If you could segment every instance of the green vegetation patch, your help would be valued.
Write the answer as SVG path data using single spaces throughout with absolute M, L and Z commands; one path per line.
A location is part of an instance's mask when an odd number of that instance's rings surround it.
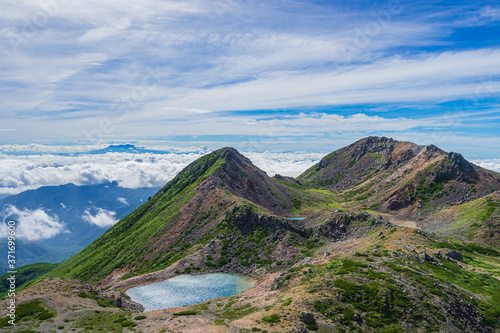
M 23 266 L 16 269 L 16 290 L 21 290 L 26 285 L 30 282 L 33 281 L 47 273 L 53 270 L 59 264 L 41 263 L 34 264 Z M 7 292 L 10 287 L 10 282 L 6 279 L 11 275 L 7 273 L 0 276 L 0 299 L 6 296 Z
M 383 325 L 393 324 L 398 322 L 399 318 L 411 309 L 414 305 L 400 290 L 392 285 L 384 284 L 380 282 L 376 282 L 359 284 L 342 279 L 335 279 L 334 286 L 342 291 L 338 296 L 342 302 L 350 304 L 356 309 L 370 314 L 375 318 Z M 324 313 L 331 307 L 332 303 L 323 303 L 314 304 L 315 308 Z M 345 315 L 343 320 L 350 321 L 345 318 L 350 318 L 350 315 Z M 348 309 L 346 313 L 352 313 Z
M 35 299 L 29 302 L 19 304 L 16 308 L 16 322 L 26 321 L 33 320 L 38 320 L 43 321 L 57 316 L 57 313 L 49 310 L 46 306 L 44 300 Z M 7 322 L 11 319 L 8 317 L 0 319 L 0 328 L 12 326 Z
M 119 333 L 128 332 L 138 324 L 134 322 L 131 317 L 132 313 L 124 311 L 123 312 L 101 311 L 92 311 L 88 310 L 77 313 L 74 320 L 69 321 L 65 331 L 69 332 L 74 331 L 95 332 L 108 332 Z
M 267 315 L 262 317 L 261 320 L 262 322 L 267 323 L 276 323 L 280 322 L 280 320 L 281 316 L 278 314 L 273 314 L 271 315 Z

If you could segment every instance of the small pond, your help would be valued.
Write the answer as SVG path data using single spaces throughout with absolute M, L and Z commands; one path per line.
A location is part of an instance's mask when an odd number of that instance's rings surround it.
M 287 219 L 294 220 L 303 220 L 306 218 L 304 217 L 287 217 Z
M 211 273 L 213 274 L 195 275 L 180 275 L 164 281 L 147 285 L 135 287 L 126 291 L 126 294 L 130 296 L 132 300 L 143 305 L 146 311 L 165 309 L 197 304 L 215 298 L 232 296 L 250 288 L 254 286 L 255 280 L 251 278 L 237 274 L 221 273 Z

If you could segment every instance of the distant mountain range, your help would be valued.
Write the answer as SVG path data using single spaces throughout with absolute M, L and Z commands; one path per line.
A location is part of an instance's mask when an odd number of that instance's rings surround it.
M 158 188 L 146 188 L 130 189 L 119 187 L 117 182 L 107 184 L 80 186 L 69 184 L 58 186 L 49 186 L 23 192 L 0 200 L 0 211 L 5 215 L 4 220 L 24 218 L 28 220 L 20 223 L 27 223 L 41 217 L 36 212 L 41 210 L 51 218 L 63 225 L 63 229 L 54 236 L 33 241 L 20 239 L 17 248 L 17 265 L 25 265 L 40 262 L 58 263 L 67 259 L 78 252 L 106 231 L 110 226 L 111 220 L 119 220 L 147 201 L 150 196 L 157 192 Z M 4 255 L 7 248 L 3 240 L 0 244 L 0 255 Z M 5 271 L 5 267 L 0 267 L 1 274 Z
M 67 312 L 74 303 L 61 295 L 95 298 L 97 302 L 88 300 L 85 306 L 94 307 L 112 302 L 124 309 L 122 321 L 115 320 L 114 311 L 98 308 L 99 318 L 109 318 L 109 323 L 125 323 L 143 332 L 174 331 L 185 332 L 204 331 L 341 332 L 496 332 L 500 327 L 500 258 L 499 245 L 500 215 L 500 175 L 470 163 L 457 153 L 448 153 L 432 145 L 423 146 L 382 137 L 368 137 L 331 153 L 297 178 L 278 176 L 271 178 L 233 148 L 223 148 L 201 157 L 189 165 L 146 202 L 121 220 L 81 251 L 49 272 L 44 276 L 55 278 L 42 280 L 19 294 L 20 302 L 32 300 L 35 290 L 46 290 L 41 297 L 72 330 L 86 329 L 95 318 L 95 311 Z M 163 280 L 180 274 L 226 272 L 250 275 L 258 280 L 255 288 L 241 296 L 223 298 L 175 311 L 168 310 L 137 316 L 132 312 L 143 309 L 124 293 L 128 288 Z M 57 323 L 44 323 L 44 330 L 56 329 Z M 109 331 L 123 328 L 106 326 Z

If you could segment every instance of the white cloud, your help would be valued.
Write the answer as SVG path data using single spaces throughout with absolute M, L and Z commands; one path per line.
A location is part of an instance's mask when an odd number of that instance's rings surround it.
M 191 162 L 204 154 L 196 152 L 195 153 L 173 154 L 152 154 L 110 153 L 98 155 L 89 155 L 67 156 L 46 154 L 36 155 L 0 155 L 0 194 L 9 195 L 19 193 L 28 189 L 35 189 L 42 186 L 55 186 L 70 183 L 81 185 L 98 184 L 116 181 L 122 187 L 130 188 L 149 187 L 159 187 L 163 186 Z M 266 152 L 262 153 L 246 152 L 243 154 L 248 157 L 259 167 L 272 176 L 276 173 L 289 176 L 296 176 L 320 159 L 323 154 L 299 152 L 278 153 Z M 117 198 L 118 201 L 127 204 L 125 198 Z
M 256 166 L 265 171 L 271 177 L 277 174 L 295 177 L 301 174 L 310 167 L 320 161 L 325 155 L 321 153 L 292 152 L 280 153 L 263 152 L 263 153 L 245 152 L 243 154 L 251 160 Z
M 47 145 L 32 143 L 30 144 L 22 145 L 18 144 L 4 145 L 0 145 L 0 152 L 9 153 L 75 153 L 86 152 L 105 148 L 107 145 L 103 144 L 97 145 Z
M 51 216 L 46 213 L 43 209 L 30 210 L 28 209 L 20 210 L 11 204 L 2 212 L 3 218 L 3 222 L 0 228 L 0 233 L 5 240 L 7 233 L 7 223 L 9 220 L 13 220 L 17 221 L 16 226 L 17 237 L 24 240 L 31 241 L 35 241 L 50 238 L 64 231 L 64 224 L 58 220 L 57 215 Z
M 34 143 L 28 144 L 0 144 L 0 152 L 14 154 L 22 155 L 22 153 L 31 154 L 78 154 L 92 151 L 101 150 L 108 147 L 110 145 L 105 143 L 99 144 L 91 144 L 79 145 L 75 144 L 67 145 L 53 145 Z M 203 153 L 207 151 L 206 147 L 197 147 L 193 146 L 183 147 L 182 146 L 176 147 L 164 145 L 152 145 L 150 141 L 146 149 L 159 151 L 167 153 L 174 153 L 178 154 L 189 153 Z M 121 145 L 121 140 L 116 143 Z M 146 148 L 141 145 L 140 147 Z
M 394 13 L 382 23 L 373 16 L 376 11 L 388 9 L 386 4 L 355 11 L 325 1 L 320 5 L 304 1 L 177 1 L 149 0 L 133 3 L 122 0 L 99 1 L 93 0 L 54 1 L 55 8 L 48 10 L 35 1 L 22 0 L 0 10 L 0 42 L 5 46 L 0 52 L 0 75 L 2 79 L 2 127 L 0 133 L 3 142 L 29 141 L 34 139 L 61 140 L 86 139 L 83 130 L 100 128 L 100 118 L 110 118 L 117 129 L 112 134 L 102 130 L 102 140 L 127 136 L 143 137 L 151 135 L 148 128 L 157 126 L 158 119 L 181 121 L 198 130 L 205 130 L 194 119 L 199 111 L 246 110 L 265 108 L 286 108 L 309 105 L 444 101 L 474 95 L 483 75 L 498 74 L 500 51 L 494 47 L 453 52 L 434 51 L 420 52 L 425 48 L 450 43 L 445 38 L 453 33 L 453 24 L 437 24 L 427 10 L 415 12 L 410 4 L 405 4 L 402 14 Z M 498 7 L 489 6 L 473 10 L 473 16 L 488 17 L 490 21 L 498 18 Z M 463 7 L 453 10 L 436 8 L 431 12 L 449 23 Z M 363 45 L 359 44 L 357 32 L 375 23 L 380 24 Z M 143 89 L 145 79 L 154 71 L 154 89 Z M 115 102 L 124 98 L 128 116 L 124 117 Z M 121 127 L 123 120 L 136 126 L 134 131 Z M 493 79 L 491 94 L 498 94 L 498 83 Z M 38 26 L 23 26 L 36 19 L 40 19 Z
M 428 101 L 445 101 L 463 97 L 474 97 L 478 90 L 486 83 L 490 95 L 500 94 L 500 82 L 494 80 L 490 82 L 470 83 L 479 77 L 500 74 L 500 49 L 494 48 L 470 51 L 448 52 L 404 58 L 396 56 L 365 65 L 347 66 L 334 70 L 323 70 L 319 72 L 285 71 L 263 75 L 253 80 L 207 89 L 196 89 L 188 90 L 186 95 L 177 100 L 155 102 L 156 110 L 145 114 L 149 116 L 160 116 L 168 111 L 165 107 L 192 109 L 201 109 L 212 111 L 250 110 L 289 107 L 324 105 L 347 105 L 351 104 Z M 139 116 L 144 117 L 144 111 Z
M 500 172 L 500 159 L 484 159 L 480 160 L 476 159 L 471 159 L 470 161 L 473 163 L 486 169 L 492 170 L 498 172 Z
M 116 212 L 110 211 L 101 208 L 97 208 L 97 212 L 95 215 L 91 214 L 89 210 L 86 210 L 82 216 L 83 220 L 87 221 L 89 223 L 96 225 L 100 227 L 108 227 L 112 226 L 119 221 L 115 218 Z
M 35 189 L 42 186 L 55 186 L 70 183 L 81 185 L 99 184 L 116 181 L 122 187 L 128 188 L 151 187 L 163 186 L 188 164 L 202 155 L 198 153 L 180 154 L 154 154 L 108 153 L 99 155 L 88 155 L 66 156 L 45 154 L 39 155 L 0 155 L 0 194 L 15 194 L 30 189 Z
M 118 196 L 117 201 L 122 203 L 126 205 L 130 205 L 129 204 L 126 198 L 120 197 L 119 198 Z
M 130 20 L 127 18 L 122 18 L 116 22 L 112 24 L 108 24 L 101 27 L 92 29 L 86 32 L 84 35 L 79 38 L 79 41 L 84 42 L 91 42 L 110 37 L 126 29 L 130 26 Z

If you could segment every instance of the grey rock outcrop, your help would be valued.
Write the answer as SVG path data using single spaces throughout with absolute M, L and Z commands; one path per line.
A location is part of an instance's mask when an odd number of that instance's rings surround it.
M 299 317 L 306 325 L 315 323 L 315 319 L 314 314 L 306 312 L 302 312 L 299 316 Z
M 462 253 L 456 250 L 453 250 L 447 253 L 447 257 L 454 259 L 458 261 L 463 261 L 463 257 Z

